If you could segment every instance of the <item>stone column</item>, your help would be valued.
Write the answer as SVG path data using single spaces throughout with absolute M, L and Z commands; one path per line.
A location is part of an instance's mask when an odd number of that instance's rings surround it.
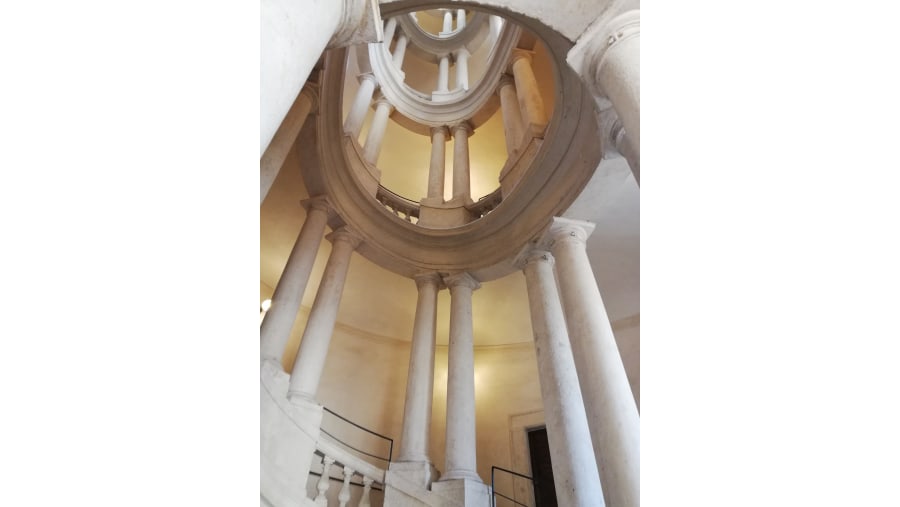
M 441 55 L 439 58 L 439 67 L 437 89 L 438 92 L 449 92 L 449 55 Z
M 397 24 L 397 17 L 392 17 L 386 21 L 384 28 L 384 34 L 383 43 L 385 48 L 389 49 L 394 37 Z
M 358 32 L 366 16 L 370 16 L 380 23 L 378 13 L 366 12 L 366 0 L 353 0 L 318 2 L 299 2 L 292 0 L 262 0 L 260 7 L 260 157 L 262 157 L 321 54 L 328 47 L 337 47 L 352 42 L 375 42 L 379 34 L 373 29 L 366 28 L 363 33 Z
M 396 45 L 394 51 L 392 55 L 393 63 L 398 70 L 402 70 L 402 66 L 408 41 L 408 35 L 401 31 Z
M 348 133 L 354 139 L 358 138 L 367 111 L 370 105 L 374 91 L 377 85 L 375 76 L 371 73 L 365 73 L 358 76 L 360 85 L 350 111 L 344 123 L 344 131 Z
M 288 398 L 310 401 L 314 401 L 326 359 L 349 266 L 351 255 L 362 240 L 346 227 L 342 227 L 328 236 L 333 246 L 320 283 L 298 351 L 291 375 L 288 393 Z
M 431 136 L 432 144 L 429 171 L 427 198 L 437 203 L 438 201 L 443 202 L 444 188 L 445 154 L 445 143 L 449 133 L 448 128 L 442 127 L 431 127 Z
M 594 23 L 579 39 L 568 55 L 567 60 L 572 68 L 581 75 L 582 79 L 594 95 L 600 109 L 603 110 L 611 104 L 623 124 L 631 145 L 640 157 L 640 10 L 631 10 L 620 14 L 609 20 L 601 19 Z
M 469 89 L 468 70 L 468 58 L 470 55 L 467 49 L 464 47 L 458 50 L 455 55 L 456 65 L 456 87 L 467 90 Z
M 462 30 L 466 25 L 466 11 L 463 9 L 457 9 L 456 18 L 456 30 Z
M 281 364 L 283 355 L 299 310 L 304 292 L 326 227 L 330 207 L 325 197 L 316 197 L 302 202 L 307 210 L 307 216 L 293 248 L 271 299 L 271 304 L 261 325 L 260 332 L 261 360 L 275 363 L 279 371 L 284 370 Z
M 640 422 L 637 409 L 609 320 L 585 250 L 587 238 L 593 230 L 593 223 L 554 217 L 549 233 L 552 244 L 552 253 L 556 257 L 559 285 L 578 376 L 587 412 L 592 441 L 607 504 L 619 507 L 637 507 L 639 503 L 640 453 Z
M 480 287 L 480 283 L 467 273 L 460 273 L 443 278 L 449 288 L 451 296 L 451 308 L 449 336 L 446 424 L 445 472 L 440 480 L 467 479 L 482 482 L 476 471 L 476 440 L 474 366 L 472 300 L 472 292 Z
M 510 157 L 519 151 L 522 143 L 523 125 L 515 84 L 513 77 L 508 74 L 504 74 L 501 78 L 499 84 L 499 90 L 503 120 L 503 124 L 506 142 L 507 152 Z
M 444 14 L 442 30 L 443 33 L 448 33 L 452 31 L 453 19 L 453 15 L 451 11 L 447 10 Z
M 452 197 L 454 201 L 458 200 L 463 203 L 471 203 L 470 183 L 468 139 L 473 132 L 472 125 L 465 121 L 451 127 L 454 139 L 453 155 L 453 180 Z
M 511 66 L 515 81 L 518 99 L 526 128 L 532 137 L 542 138 L 544 130 L 547 124 L 547 119 L 539 89 L 531 65 L 532 57 L 531 53 L 516 48 L 513 52 L 511 60 Z
M 367 161 L 376 166 L 378 159 L 389 116 L 393 109 L 392 105 L 388 101 L 380 92 L 378 96 L 375 100 L 376 104 L 376 110 L 366 140 L 364 148 L 364 156 Z
M 264 201 L 285 160 L 288 153 L 295 142 L 300 131 L 303 126 L 308 115 L 314 110 L 318 103 L 317 85 L 308 83 L 301 91 L 284 120 L 281 124 L 260 160 L 261 176 L 260 175 L 261 197 L 260 204 Z
M 427 273 L 415 276 L 418 293 L 410 357 L 400 450 L 397 461 L 430 462 L 428 445 L 432 408 L 435 342 L 436 331 L 437 299 L 441 278 L 435 273 Z
M 540 384 L 557 499 L 559 505 L 592 507 L 603 506 L 604 502 L 599 475 L 592 448 L 586 445 L 591 439 L 587 418 L 575 369 L 574 359 L 553 272 L 553 257 L 546 251 L 533 251 L 524 258 L 524 266 L 537 359 Z

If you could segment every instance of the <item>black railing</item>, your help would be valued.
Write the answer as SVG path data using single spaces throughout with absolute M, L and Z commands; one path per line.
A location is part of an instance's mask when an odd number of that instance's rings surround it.
M 389 452 L 387 458 L 370 453 L 357 448 L 331 434 L 323 428 L 320 428 L 320 431 L 341 444 L 359 453 L 385 462 L 390 463 L 392 459 L 393 443 L 393 439 L 368 429 L 344 417 L 325 407 L 323 407 L 324 411 L 346 422 L 355 427 L 360 429 L 389 443 Z
M 495 488 L 495 470 L 499 470 L 518 477 L 529 480 L 533 485 L 534 480 L 533 478 L 501 467 L 492 466 L 491 471 L 491 489 L 492 493 L 491 500 L 491 506 L 496 507 L 496 496 L 499 496 L 508 500 L 518 505 L 525 507 L 529 507 L 528 505 L 519 502 L 512 498 L 497 492 Z

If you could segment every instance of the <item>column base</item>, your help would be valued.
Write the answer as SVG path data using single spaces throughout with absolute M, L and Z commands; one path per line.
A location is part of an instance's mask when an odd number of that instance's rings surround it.
M 464 478 L 462 479 L 442 479 L 432 484 L 432 491 L 437 494 L 453 501 L 456 505 L 473 506 L 486 506 L 491 505 L 491 495 L 490 486 L 484 484 L 475 473 L 475 479 Z
M 429 489 L 433 481 L 437 480 L 438 474 L 436 469 L 430 461 L 400 461 L 396 462 L 392 462 L 389 467 L 389 471 L 393 474 L 397 475 L 414 484 L 425 489 Z

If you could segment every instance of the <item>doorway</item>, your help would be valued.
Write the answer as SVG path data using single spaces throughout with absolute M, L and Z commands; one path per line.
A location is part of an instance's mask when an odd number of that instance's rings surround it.
M 535 507 L 558 507 L 553 476 L 553 471 L 546 428 L 542 427 L 528 430 L 527 433 L 532 473 L 534 483 Z

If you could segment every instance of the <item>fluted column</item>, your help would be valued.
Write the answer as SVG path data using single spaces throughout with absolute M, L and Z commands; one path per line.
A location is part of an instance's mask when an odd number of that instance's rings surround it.
M 260 340 L 261 360 L 274 362 L 280 371 L 283 354 L 299 310 L 303 296 L 326 226 L 330 207 L 324 197 L 316 197 L 303 202 L 307 210 L 307 216 L 296 241 L 271 299 L 271 304 L 261 325 L 260 332 Z
M 523 130 L 523 124 L 514 78 L 508 74 L 504 74 L 501 78 L 499 84 L 499 90 L 503 120 L 503 124 L 507 150 L 509 156 L 513 156 L 520 148 L 522 142 Z
M 468 70 L 468 58 L 470 55 L 467 49 L 464 47 L 458 50 L 455 55 L 456 65 L 456 87 L 467 90 L 469 89 Z
M 279 127 L 260 160 L 261 174 L 260 178 L 261 194 L 261 205 L 266 197 L 300 131 L 304 124 L 307 117 L 315 108 L 318 102 L 317 85 L 307 84 L 301 91 L 284 120 Z
M 432 143 L 429 170 L 427 198 L 436 201 L 438 200 L 443 201 L 444 190 L 445 154 L 445 145 L 449 132 L 446 127 L 431 127 L 431 139 Z
M 401 30 L 395 47 L 392 56 L 394 65 L 398 70 L 402 70 L 402 66 L 408 41 L 408 36 Z
M 532 68 L 532 53 L 517 48 L 513 53 L 511 60 L 511 66 L 515 81 L 517 95 L 526 128 L 532 137 L 542 137 L 547 123 L 547 119 L 539 89 Z
M 288 396 L 292 399 L 296 398 L 314 400 L 321 377 L 336 319 L 337 314 L 352 253 L 362 240 L 346 227 L 342 227 L 328 236 L 333 245 L 303 335 L 291 375 Z
M 449 92 L 449 55 L 440 55 L 439 60 L 438 78 L 437 89 L 438 92 Z
M 357 76 L 360 84 L 350 111 L 344 123 L 344 131 L 348 133 L 355 139 L 358 137 L 364 121 L 366 113 L 371 103 L 373 94 L 377 84 L 374 74 L 370 73 L 365 73 Z
M 560 291 L 575 359 L 575 364 L 587 412 L 592 441 L 607 504 L 618 507 L 637 507 L 639 503 L 640 463 L 640 422 L 637 409 L 609 320 L 585 249 L 587 238 L 593 230 L 593 224 L 574 220 L 555 218 L 549 232 L 552 243 L 552 253 L 556 257 Z
M 524 258 L 524 266 L 535 345 L 542 399 L 553 470 L 555 489 L 559 505 L 570 506 L 597 507 L 604 505 L 602 489 L 592 448 L 586 445 L 591 439 L 585 410 L 577 376 L 574 369 L 575 364 L 553 272 L 553 256 L 544 251 L 533 251 Z
M 471 125 L 466 121 L 452 126 L 452 131 L 454 139 L 453 154 L 453 185 L 452 192 L 453 200 L 459 200 L 466 203 L 471 201 L 468 138 L 473 132 Z
M 587 86 L 592 92 L 601 109 L 611 104 L 621 120 L 630 142 L 639 160 L 640 146 L 640 10 L 631 10 L 620 14 L 609 20 L 596 23 L 581 36 L 567 58 L 571 67 L 579 73 Z
M 426 273 L 414 277 L 418 290 L 418 296 L 410 356 L 400 451 L 397 461 L 405 461 L 430 462 L 428 444 L 432 410 L 434 363 L 437 307 L 437 297 L 442 279 L 435 273 Z
M 261 158 L 298 95 L 322 52 L 328 47 L 337 47 L 348 43 L 352 39 L 360 43 L 359 28 L 366 14 L 366 2 L 357 0 L 318 2 L 299 2 L 292 0 L 262 0 L 260 7 L 260 154 Z M 374 30 L 363 37 L 368 42 L 375 42 L 377 35 Z M 375 11 L 375 20 L 379 19 Z
M 383 95 L 379 94 L 375 101 L 376 103 L 376 109 L 366 140 L 364 148 L 364 158 L 373 165 L 377 165 L 377 160 L 379 156 L 383 139 L 390 114 L 394 108 Z
M 473 337 L 472 294 L 481 284 L 467 273 L 459 273 L 444 278 L 444 282 L 449 288 L 451 296 L 451 310 L 449 335 L 445 454 L 445 472 L 440 480 L 465 479 L 480 481 L 476 467 L 476 443 L 474 365 Z

